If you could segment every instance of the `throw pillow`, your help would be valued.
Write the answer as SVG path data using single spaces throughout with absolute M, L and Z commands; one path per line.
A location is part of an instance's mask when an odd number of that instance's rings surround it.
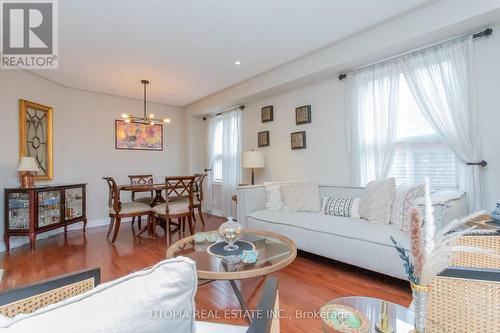
M 372 181 L 366 186 L 365 191 L 361 199 L 359 207 L 359 212 L 361 217 L 368 220 L 368 221 L 383 224 L 389 224 L 390 222 L 392 205 L 395 193 L 395 178 L 390 178 L 383 181 Z
M 339 216 L 348 217 L 359 218 L 359 198 L 343 198 L 323 197 L 321 212 L 322 214 L 327 215 Z
M 285 211 L 292 212 L 319 212 L 321 208 L 321 204 L 319 192 L 319 186 L 316 184 L 294 184 L 290 185 L 285 185 L 281 187 L 281 196 L 283 203 L 283 207 Z
M 268 209 L 277 210 L 281 210 L 283 207 L 283 202 L 281 198 L 281 194 L 280 190 L 282 186 L 287 185 L 290 183 L 280 182 L 264 182 L 264 185 L 266 193 L 266 208 Z
M 409 230 L 409 222 L 410 212 L 411 208 L 416 206 L 417 199 L 425 195 L 425 186 L 423 185 L 413 187 L 409 188 L 398 189 L 395 194 L 392 206 L 391 223 L 403 231 Z

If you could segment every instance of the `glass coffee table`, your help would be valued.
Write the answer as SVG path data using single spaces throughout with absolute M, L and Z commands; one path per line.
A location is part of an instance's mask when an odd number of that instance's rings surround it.
M 327 323 L 326 317 L 330 316 L 331 312 L 328 308 L 331 306 L 341 309 L 345 306 L 347 308 L 352 308 L 361 314 L 369 323 L 366 332 L 371 333 L 379 332 L 375 326 L 380 321 L 382 309 L 382 305 L 384 301 L 376 298 L 359 296 L 340 297 L 325 305 L 322 309 L 322 323 L 323 332 L 327 333 L 334 332 L 345 332 L 339 329 L 337 330 Z M 413 311 L 403 306 L 391 302 L 387 302 L 387 315 L 388 322 L 394 333 L 408 333 L 414 331 L 414 320 L 415 316 Z M 426 333 L 447 333 L 431 320 L 427 320 L 426 326 Z M 352 333 L 357 331 L 348 331 Z
M 222 256 L 212 254 L 209 248 L 215 242 L 210 242 L 206 240 L 202 242 L 195 242 L 195 236 L 189 236 L 178 241 L 171 245 L 167 251 L 167 258 L 182 256 L 190 258 L 196 263 L 199 282 L 199 286 L 218 280 L 225 280 L 229 281 L 234 291 L 243 310 L 248 310 L 246 303 L 241 294 L 234 280 L 239 280 L 258 277 L 264 277 L 285 267 L 292 263 L 296 257 L 297 253 L 297 249 L 293 241 L 285 237 L 275 233 L 249 229 L 243 229 L 241 240 L 250 243 L 253 248 L 259 252 L 256 263 L 230 262 Z M 205 234 L 212 234 L 216 238 L 217 231 L 205 232 Z

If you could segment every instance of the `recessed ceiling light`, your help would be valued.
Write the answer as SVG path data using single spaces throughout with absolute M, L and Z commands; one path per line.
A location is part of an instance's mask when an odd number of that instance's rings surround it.
M 239 65 L 242 63 L 239 61 L 235 61 L 234 64 L 238 66 Z

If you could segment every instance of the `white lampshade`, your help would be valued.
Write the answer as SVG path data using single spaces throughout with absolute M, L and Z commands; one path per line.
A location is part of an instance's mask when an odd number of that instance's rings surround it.
M 38 166 L 34 157 L 21 157 L 20 161 L 17 167 L 16 171 L 18 171 L 39 172 L 40 170 Z
M 241 162 L 242 168 L 263 168 L 264 166 L 264 154 L 261 152 L 252 150 L 252 151 L 243 152 L 241 158 Z

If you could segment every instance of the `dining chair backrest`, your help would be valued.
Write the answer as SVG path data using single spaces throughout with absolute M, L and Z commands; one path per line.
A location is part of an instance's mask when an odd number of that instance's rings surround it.
M 147 174 L 143 175 L 128 175 L 131 185 L 142 185 L 153 184 L 154 182 L 153 175 L 151 174 Z M 135 194 L 138 192 L 145 192 L 143 191 L 131 191 L 132 201 L 136 200 L 135 199 Z M 153 197 L 153 191 L 150 191 L 151 197 Z
M 108 207 L 110 208 L 114 208 L 115 212 L 119 212 L 120 210 L 120 206 L 119 193 L 118 188 L 115 181 L 112 177 L 103 177 L 103 178 L 107 183 L 109 190 L 108 203 Z
M 173 201 L 180 199 L 189 198 L 189 207 L 192 208 L 193 204 L 193 186 L 195 178 L 194 176 L 173 176 L 171 177 L 165 177 L 165 187 L 167 204 L 168 206 L 168 202 Z
M 194 190 L 197 201 L 201 204 L 203 200 L 203 185 L 204 181 L 207 176 L 206 172 L 205 174 L 195 174 L 194 177 L 195 177 L 194 184 Z

